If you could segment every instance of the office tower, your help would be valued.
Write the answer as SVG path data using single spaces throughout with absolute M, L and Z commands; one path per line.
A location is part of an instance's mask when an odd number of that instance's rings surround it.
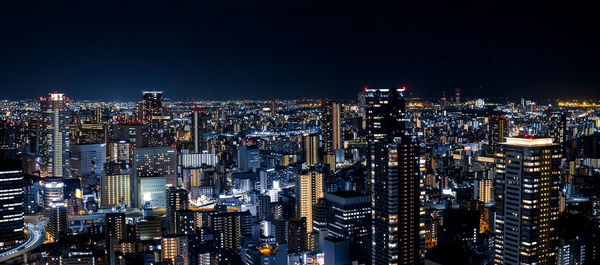
M 109 139 L 112 141 L 123 141 L 128 142 L 135 148 L 140 148 L 149 146 L 150 134 L 150 129 L 149 125 L 140 122 L 134 121 L 121 124 L 112 124 L 110 128 Z
M 80 177 L 99 176 L 103 169 L 104 164 L 106 161 L 106 143 L 100 144 L 71 145 L 71 175 L 76 177 Z
M 400 89 L 379 89 L 365 88 L 366 114 L 366 127 L 368 147 L 367 162 L 367 166 L 370 173 L 364 188 L 367 192 L 371 192 L 373 184 L 372 182 L 374 170 L 373 157 L 375 143 L 388 136 L 395 136 L 402 135 L 405 130 L 405 122 L 403 122 L 405 114 L 405 100 L 403 96 L 404 88 Z
M 139 110 L 142 115 L 142 119 L 146 122 L 152 120 L 153 116 L 161 116 L 163 113 L 163 106 L 162 101 L 163 91 L 142 91 L 143 97 L 141 104 L 141 111 Z
M 189 202 L 188 191 L 184 189 L 172 187 L 167 188 L 167 215 L 169 219 L 169 225 L 171 233 L 175 233 L 175 212 L 182 210 L 187 210 L 189 206 Z
M 188 255 L 189 251 L 188 237 L 181 235 L 166 235 L 162 238 L 161 251 L 161 260 L 169 262 L 173 264 L 189 265 L 189 259 Z
M 65 97 L 63 93 L 50 93 L 48 98 L 40 98 L 40 109 L 42 113 L 42 134 L 43 138 L 41 151 L 43 160 L 42 163 L 44 172 L 43 176 L 60 177 L 69 177 L 69 158 L 70 154 L 69 143 L 69 110 L 67 106 L 68 98 Z
M 312 250 L 314 246 L 313 225 L 313 205 L 318 203 L 319 199 L 324 198 L 323 183 L 323 174 L 314 170 L 300 173 L 297 177 L 296 182 L 296 210 L 297 218 L 305 218 L 306 220 L 307 247 Z
M 101 178 L 101 189 L 100 193 L 102 206 L 117 206 L 123 204 L 131 206 L 133 201 L 132 195 L 133 188 L 132 175 L 131 164 L 110 162 L 103 165 L 105 169 L 102 173 Z
M 120 140 L 122 141 L 112 141 L 107 144 L 107 156 L 106 161 L 109 162 L 116 162 L 116 163 L 120 162 L 131 163 L 131 147 L 129 141 Z
M 133 153 L 134 178 L 139 179 L 149 177 L 161 176 L 165 178 L 168 186 L 173 187 L 179 186 L 178 185 L 176 170 L 177 160 L 177 153 L 175 148 L 171 147 L 148 147 L 144 148 L 136 148 Z
M 496 157 L 495 194 L 496 209 L 494 254 L 493 259 L 494 264 L 553 264 L 556 258 L 554 250 L 556 246 L 556 223 L 558 212 L 558 178 L 561 154 L 559 145 L 553 143 L 553 138 L 517 138 L 507 137 L 505 143 L 500 144 Z
M 323 143 L 324 163 L 329 164 L 332 169 L 335 169 L 335 151 L 341 149 L 341 134 L 340 111 L 340 104 L 336 101 L 327 101 L 322 103 L 322 108 L 321 127 L 323 139 Z
M 203 125 L 202 114 L 202 110 L 198 108 L 194 108 L 193 110 L 192 108 L 192 124 L 191 133 L 193 145 L 193 152 L 197 154 L 198 153 L 199 153 L 204 149 L 202 145 L 202 129 Z
M 303 136 L 304 158 L 305 161 L 308 166 L 314 166 L 320 162 L 319 160 L 320 156 L 319 150 L 320 144 L 319 135 L 315 134 L 306 134 Z
M 307 221 L 305 217 L 301 218 L 297 218 L 288 220 L 287 240 L 288 244 L 288 253 L 298 253 L 310 250 L 308 245 L 307 247 L 307 242 L 309 242 L 307 231 Z
M 174 216 L 174 228 L 173 233 L 175 234 L 190 235 L 194 235 L 196 227 L 195 222 L 195 213 L 190 210 L 176 210 Z
M 136 224 L 136 230 L 137 238 L 142 241 L 147 240 L 161 240 L 161 221 L 158 217 L 154 216 L 147 216 L 139 220 Z
M 62 178 L 48 178 L 43 178 L 42 183 L 43 201 L 44 209 L 49 210 L 53 202 L 58 201 L 64 201 L 64 183 Z
M 213 231 L 217 233 L 218 242 L 218 248 L 225 250 L 239 250 L 240 246 L 242 231 L 242 212 L 222 212 L 210 215 L 210 226 Z
M 47 231 L 51 237 L 55 242 L 60 240 L 62 235 L 68 228 L 67 209 L 63 201 L 55 201 L 51 203 L 51 204 L 47 214 L 48 221 L 47 226 Z
M 166 182 L 166 178 L 162 176 L 158 176 L 154 177 L 147 177 L 139 178 L 137 183 L 138 189 L 137 197 L 135 200 L 137 203 L 139 208 L 166 208 L 167 203 L 166 188 L 167 184 Z
M 20 161 L 16 160 L 0 159 L 0 245 L 0 250 L 8 248 L 21 242 L 24 238 L 24 190 L 24 179 Z
M 340 238 L 326 238 L 324 242 L 324 246 L 323 250 L 324 254 L 324 264 L 338 265 L 342 265 L 351 264 L 350 259 L 351 252 L 350 251 L 350 243 L 348 239 Z
M 371 196 L 353 191 L 340 191 L 342 192 L 326 193 L 325 196 L 327 201 L 328 211 L 327 224 L 328 236 L 332 238 L 344 238 L 349 239 L 352 247 L 355 251 L 352 256 L 361 263 L 370 263 L 371 239 L 371 227 L 370 223 L 371 213 Z
M 105 224 L 107 240 L 110 240 L 111 238 L 115 238 L 116 242 L 124 240 L 127 238 L 127 230 L 126 217 L 125 213 L 107 213 L 105 216 Z
M 248 146 L 240 145 L 238 148 L 237 160 L 238 164 L 238 168 L 241 172 L 245 172 L 249 171 L 258 172 L 260 169 L 261 160 L 260 153 L 260 148 L 257 146 Z
M 372 193 L 372 244 L 371 259 L 373 265 L 386 264 L 411 264 L 420 263 L 419 213 L 419 147 L 416 141 L 416 137 L 406 134 L 404 87 L 400 89 L 374 89 L 366 88 L 366 118 L 368 149 L 367 164 L 370 171 L 366 190 Z
M 498 145 L 503 142 L 504 142 L 507 135 L 508 129 L 508 119 L 502 116 L 493 116 L 489 118 L 488 125 L 489 141 L 489 145 L 490 153 L 495 153 Z

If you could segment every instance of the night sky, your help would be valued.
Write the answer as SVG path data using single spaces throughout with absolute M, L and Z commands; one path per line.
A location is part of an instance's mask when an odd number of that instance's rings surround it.
M 141 90 L 165 90 L 165 96 L 174 100 L 307 98 L 355 98 L 362 87 L 393 87 L 405 84 L 414 96 L 439 98 L 443 90 L 449 93 L 455 88 L 461 88 L 465 97 L 494 97 L 547 99 L 559 97 L 580 98 L 600 98 L 600 32 L 596 8 L 572 1 L 566 1 L 562 4 L 545 1 L 534 4 L 512 3 L 505 1 L 413 1 L 421 4 L 400 4 L 390 1 L 249 1 L 206 1 L 133 2 L 129 1 L 77 1 L 61 3 L 54 1 L 1 1 L 0 8 L 0 98 L 15 99 L 39 97 L 55 90 L 64 92 L 74 99 L 107 99 L 134 100 L 140 98 Z

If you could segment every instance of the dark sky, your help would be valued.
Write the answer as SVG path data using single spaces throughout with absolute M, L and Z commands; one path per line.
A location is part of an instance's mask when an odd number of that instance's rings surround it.
M 392 87 L 406 84 L 414 96 L 439 97 L 442 91 L 450 92 L 458 86 L 466 97 L 552 98 L 563 96 L 574 98 L 600 98 L 600 34 L 597 9 L 578 1 L 531 3 L 483 0 L 473 1 L 412 1 L 420 4 L 405 4 L 394 1 L 241 1 L 214 0 L 210 1 L 142 1 L 77 1 L 60 3 L 56 1 L 1 1 L 0 8 L 0 86 L 4 98 L 35 98 L 54 90 L 64 91 L 73 99 L 139 99 L 141 90 L 164 90 L 171 99 L 255 99 L 316 97 L 353 98 L 363 86 Z

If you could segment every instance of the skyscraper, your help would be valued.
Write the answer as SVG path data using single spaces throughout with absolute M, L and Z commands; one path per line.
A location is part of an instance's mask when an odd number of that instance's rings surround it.
M 0 159 L 0 245 L 0 250 L 10 247 L 21 242 L 24 238 L 24 197 L 24 179 L 20 161 L 16 160 L 10 160 Z
M 493 116 L 489 118 L 488 127 L 489 139 L 490 153 L 495 153 L 497 148 L 498 144 L 504 142 L 507 135 L 508 127 L 508 119 L 502 116 Z
M 306 245 L 309 249 L 313 249 L 314 245 L 313 226 L 313 205 L 318 203 L 319 199 L 324 198 L 323 183 L 323 173 L 312 170 L 310 171 L 302 172 L 297 176 L 296 183 L 296 210 L 297 218 L 306 218 L 306 235 L 307 241 Z
M 105 170 L 102 171 L 101 180 L 101 206 L 117 206 L 120 204 L 133 205 L 133 191 L 132 184 L 133 186 L 131 165 L 126 163 L 117 163 L 111 162 L 104 165 Z
M 193 145 L 193 152 L 197 154 L 198 153 L 199 153 L 204 149 L 202 145 L 202 128 L 203 124 L 202 117 L 202 110 L 198 108 L 194 108 L 193 110 L 192 108 L 192 128 L 191 133 Z
M 325 156 L 324 162 L 328 164 L 333 168 L 335 167 L 335 151 L 341 149 L 341 134 L 340 111 L 340 104 L 336 101 L 326 101 L 322 103 L 322 108 L 321 127 L 323 138 L 324 158 Z
M 318 163 L 320 162 L 319 156 L 320 156 L 319 152 L 320 144 L 319 136 L 316 134 L 305 134 L 303 137 L 304 159 L 307 165 L 309 166 L 313 166 Z
M 156 176 L 161 176 L 166 177 L 167 185 L 175 187 L 178 185 L 176 170 L 177 156 L 176 148 L 170 147 L 147 147 L 145 148 L 136 148 L 133 153 L 133 159 L 134 175 L 136 179 L 140 178 Z
M 405 114 L 405 100 L 403 96 L 404 88 L 400 89 L 379 89 L 365 88 L 366 116 L 366 128 L 368 145 L 367 164 L 370 169 L 370 173 L 365 186 L 365 190 L 370 192 L 372 188 L 372 181 L 374 172 L 372 168 L 374 165 L 372 162 L 375 143 L 388 136 L 397 136 L 403 134 L 405 130 L 405 122 L 403 122 Z
M 187 210 L 189 206 L 189 199 L 187 190 L 173 187 L 169 187 L 167 191 L 167 215 L 169 219 L 169 226 L 171 230 L 171 233 L 175 233 L 175 212 L 182 210 Z
M 142 115 L 142 120 L 147 121 L 145 122 L 152 120 L 152 116 L 158 116 L 162 115 L 163 111 L 163 106 L 162 101 L 163 91 L 142 91 L 143 98 L 141 104 L 141 111 L 139 110 Z
M 72 148 L 71 153 L 71 172 L 74 177 L 80 177 L 99 176 L 103 169 L 104 164 L 106 161 L 106 143 L 100 144 L 93 144 L 75 145 L 71 145 Z
M 367 161 L 370 174 L 370 181 L 366 188 L 372 192 L 372 254 L 371 259 L 373 265 L 386 264 L 411 264 L 420 263 L 419 210 L 419 147 L 415 137 L 406 133 L 405 116 L 405 101 L 402 94 L 406 88 L 400 89 L 366 89 L 366 106 L 368 153 Z
M 556 244 L 556 224 L 558 212 L 558 179 L 561 154 L 559 145 L 553 143 L 553 138 L 517 138 L 507 137 L 505 143 L 501 143 L 496 154 L 495 197 L 496 206 L 495 229 L 495 236 L 493 260 L 494 264 L 553 264 L 556 258 L 554 251 Z
M 416 141 L 416 137 L 404 135 L 375 143 L 373 158 L 374 164 L 373 184 L 372 239 L 372 264 L 415 264 L 420 262 L 419 211 L 419 167 L 418 163 L 419 147 Z
M 50 93 L 50 97 L 46 98 L 40 98 L 40 109 L 42 113 L 42 133 L 43 138 L 41 150 L 42 154 L 45 176 L 58 177 L 69 177 L 70 169 L 69 164 L 69 156 L 70 151 L 69 146 L 69 110 L 67 106 L 68 99 L 63 93 Z

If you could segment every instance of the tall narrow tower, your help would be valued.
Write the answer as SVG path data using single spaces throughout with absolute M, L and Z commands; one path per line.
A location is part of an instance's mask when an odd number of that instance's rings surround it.
M 370 176 L 370 181 L 367 186 L 372 195 L 372 242 L 371 260 L 373 265 L 404 264 L 420 264 L 419 209 L 419 167 L 418 163 L 419 147 L 416 137 L 407 133 L 405 129 L 405 102 L 402 95 L 404 89 L 367 89 L 366 103 L 368 151 L 368 165 Z
M 192 133 L 193 149 L 194 153 L 199 153 L 203 150 L 202 143 L 202 128 L 203 124 L 202 117 L 202 110 L 199 108 L 193 108 L 192 111 Z
M 69 111 L 67 105 L 68 99 L 64 94 L 55 92 L 49 94 L 49 98 L 40 98 L 40 109 L 42 113 L 42 120 L 43 140 L 41 149 L 45 176 L 56 177 L 69 177 L 70 167 L 69 163 L 70 159 L 69 138 Z

